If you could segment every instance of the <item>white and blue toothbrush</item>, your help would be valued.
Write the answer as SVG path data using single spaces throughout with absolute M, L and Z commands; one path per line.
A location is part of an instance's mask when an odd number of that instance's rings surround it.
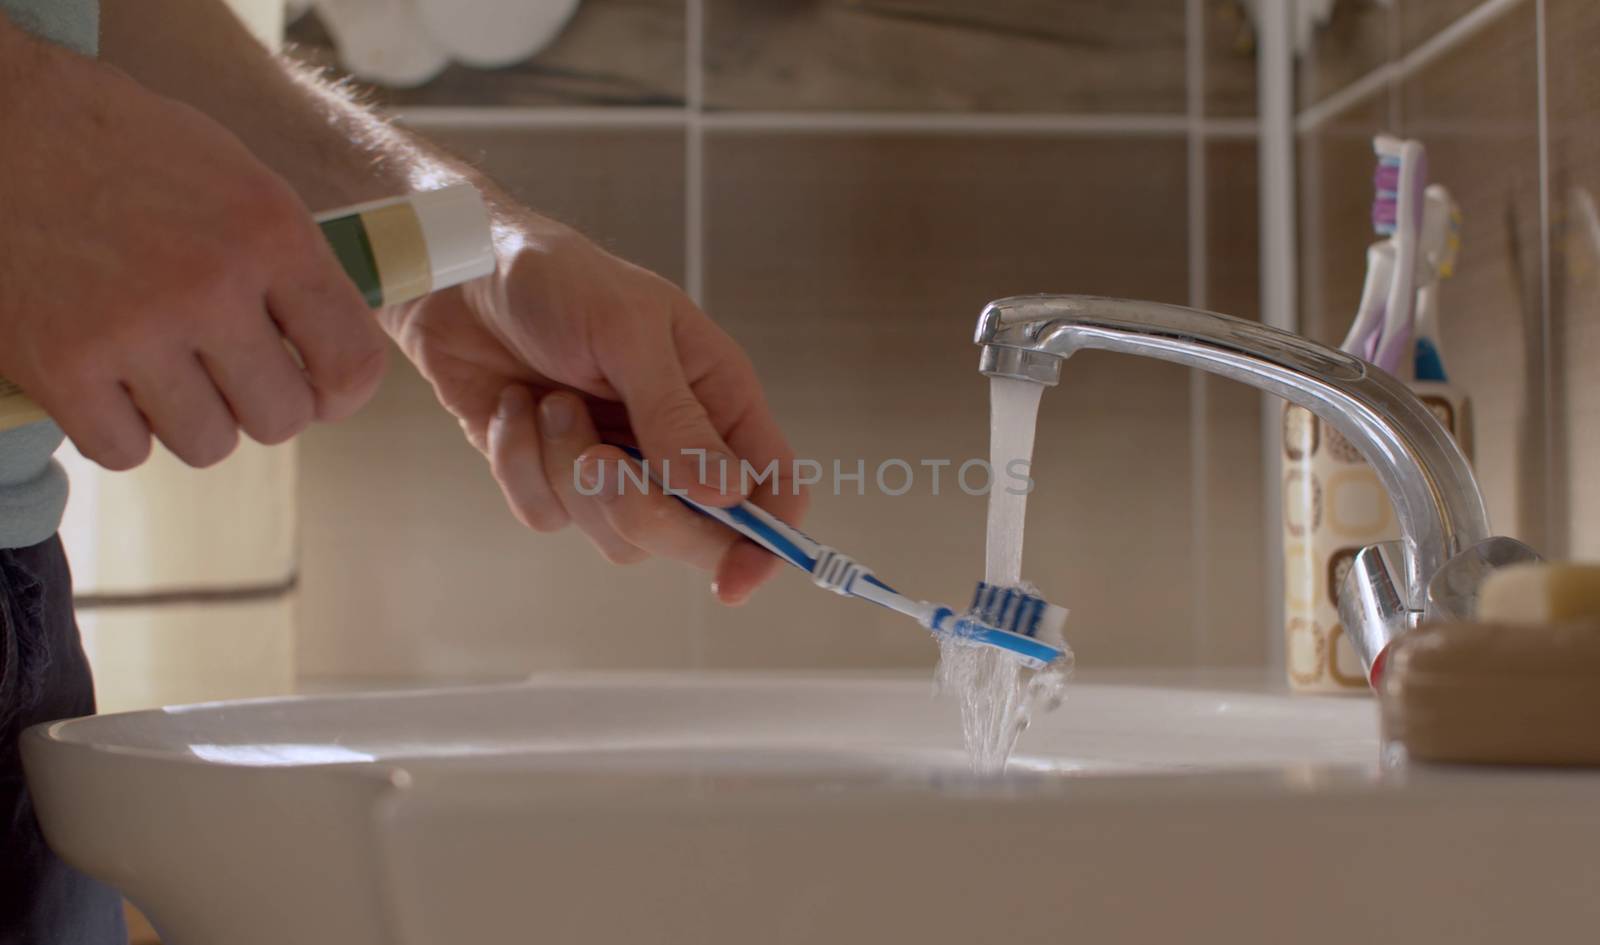
M 1003 588 L 979 582 L 971 610 L 976 616 L 963 615 L 944 605 L 912 600 L 892 588 L 855 560 L 816 541 L 747 500 L 727 508 L 704 505 L 674 491 L 673 496 L 692 509 L 727 526 L 783 560 L 809 574 L 814 583 L 833 592 L 866 600 L 907 616 L 935 634 L 1001 649 L 1034 669 L 1041 669 L 1066 657 L 1068 651 L 1039 638 L 1057 636 L 1067 611 L 1015 588 Z M 635 461 L 644 462 L 637 449 L 622 447 Z

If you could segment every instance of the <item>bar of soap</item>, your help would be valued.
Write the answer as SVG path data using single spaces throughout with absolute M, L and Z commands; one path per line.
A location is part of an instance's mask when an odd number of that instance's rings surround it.
M 1378 687 L 1384 742 L 1402 744 L 1411 760 L 1430 762 L 1541 765 L 1600 765 L 1600 652 L 1600 620 L 1573 620 L 1549 625 L 1490 623 L 1425 625 L 1397 640 Z
M 1600 619 L 1600 565 L 1560 563 L 1532 563 L 1506 567 L 1492 573 L 1484 583 L 1480 596 L 1478 618 L 1487 623 L 1524 624 L 1543 625 L 1575 619 Z

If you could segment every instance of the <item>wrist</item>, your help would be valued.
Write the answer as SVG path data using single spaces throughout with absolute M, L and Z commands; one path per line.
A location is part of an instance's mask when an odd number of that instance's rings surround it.
M 377 313 L 382 327 L 399 341 L 412 326 L 438 326 L 474 317 L 492 332 L 498 333 L 496 316 L 513 311 L 542 311 L 553 287 L 560 285 L 567 275 L 590 265 L 597 248 L 572 227 L 516 206 L 491 185 L 482 191 L 489 207 L 496 259 L 495 272 L 476 280 L 424 296 L 410 302 L 385 308 Z

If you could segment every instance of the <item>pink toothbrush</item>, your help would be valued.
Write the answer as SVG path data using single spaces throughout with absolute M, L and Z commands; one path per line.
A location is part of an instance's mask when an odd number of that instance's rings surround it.
M 1375 232 L 1388 236 L 1393 250 L 1394 267 L 1384 312 L 1383 324 L 1370 360 L 1386 371 L 1408 380 L 1413 366 L 1413 308 L 1415 301 L 1415 277 L 1427 178 L 1426 153 L 1420 142 L 1381 135 L 1374 139 L 1374 150 L 1379 159 L 1375 177 L 1375 196 L 1372 213 Z

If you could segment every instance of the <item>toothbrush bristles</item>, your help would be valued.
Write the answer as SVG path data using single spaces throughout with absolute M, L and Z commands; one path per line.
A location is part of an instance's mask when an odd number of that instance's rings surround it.
M 1031 637 L 1037 635 L 1040 620 L 1048 605 L 1042 598 L 1028 594 L 1016 588 L 994 586 L 986 582 L 979 582 L 976 586 L 970 609 L 977 619 L 1001 629 Z
M 1398 210 L 1397 200 L 1380 198 L 1374 204 L 1372 208 L 1372 222 L 1375 232 L 1380 235 L 1392 235 L 1397 228 Z
M 1051 646 L 1060 646 L 1064 643 L 1062 629 L 1069 613 L 1067 609 L 1051 603 L 1034 593 L 1030 586 L 1001 586 L 982 581 L 977 583 L 968 616 L 1007 633 L 1047 642 Z

